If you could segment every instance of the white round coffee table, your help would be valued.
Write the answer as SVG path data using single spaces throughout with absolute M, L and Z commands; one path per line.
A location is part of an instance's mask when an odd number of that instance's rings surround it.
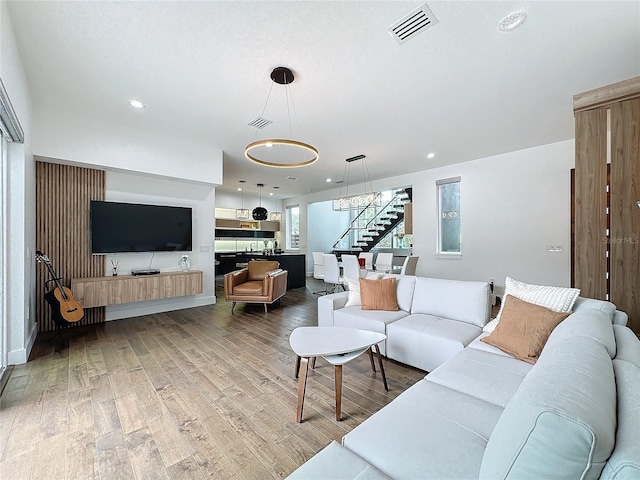
M 314 359 L 319 356 L 335 366 L 335 387 L 336 421 L 341 420 L 342 374 L 342 366 L 368 350 L 372 368 L 375 373 L 375 366 L 372 349 L 375 345 L 376 352 L 385 389 L 389 391 L 387 383 L 379 347 L 379 343 L 386 339 L 386 335 L 381 333 L 356 329 L 336 327 L 299 327 L 292 331 L 289 340 L 292 349 L 296 354 L 295 378 L 299 378 L 298 392 L 297 423 L 301 422 L 308 370 L 309 359 Z M 301 364 L 303 371 L 300 376 Z

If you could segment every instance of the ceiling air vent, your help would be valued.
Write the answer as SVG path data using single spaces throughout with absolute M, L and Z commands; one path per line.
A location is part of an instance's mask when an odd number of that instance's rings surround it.
M 439 22 L 433 13 L 425 3 L 414 10 L 386 29 L 387 31 L 400 45 L 404 43 L 428 28 Z
M 248 125 L 259 129 L 262 129 L 267 126 L 274 122 L 271 121 L 262 117 L 258 117 L 248 123 Z

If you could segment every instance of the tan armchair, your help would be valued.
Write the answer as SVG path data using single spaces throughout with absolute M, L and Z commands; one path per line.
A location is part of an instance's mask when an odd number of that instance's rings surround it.
M 279 268 L 279 262 L 275 261 L 249 261 L 248 267 L 229 273 L 224 276 L 224 282 L 225 300 L 233 302 L 231 310 L 232 314 L 237 302 L 254 303 L 263 303 L 267 313 L 267 305 L 273 303 L 282 297 L 286 293 L 288 272 Z

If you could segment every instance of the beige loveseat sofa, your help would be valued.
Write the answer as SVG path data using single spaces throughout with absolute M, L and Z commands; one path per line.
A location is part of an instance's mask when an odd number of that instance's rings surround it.
M 619 480 L 640 478 L 640 341 L 626 325 L 626 315 L 609 302 L 580 298 L 572 306 L 573 312 L 553 330 L 535 364 L 524 362 L 480 340 L 488 333 L 482 331 L 454 354 L 450 343 L 443 350 L 452 355 L 420 381 L 345 436 L 341 444 L 333 442 L 292 474 L 290 479 L 503 479 L 602 478 Z M 319 319 L 344 326 L 347 318 L 337 315 L 339 308 L 329 317 L 325 311 Z M 392 343 L 402 338 L 388 335 L 387 353 L 397 347 Z M 438 333 L 427 340 L 433 343 L 438 336 L 447 344 L 451 335 Z M 425 282 L 416 281 L 414 297 L 428 294 L 416 289 Z M 409 309 L 398 321 L 413 314 Z M 387 332 L 391 331 L 392 322 L 386 322 Z M 452 334 L 456 343 L 463 338 Z M 328 299 L 336 306 L 338 298 Z

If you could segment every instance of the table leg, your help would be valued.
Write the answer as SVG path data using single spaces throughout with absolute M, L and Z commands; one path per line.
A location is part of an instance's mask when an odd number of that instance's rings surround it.
M 303 405 L 305 393 L 308 370 L 309 357 L 302 357 L 301 359 L 302 373 L 299 377 L 298 393 L 297 414 L 297 421 L 299 424 L 302 420 Z
M 336 414 L 336 421 L 341 421 L 341 409 L 342 387 L 342 365 L 335 365 L 335 392 Z
M 386 378 L 382 361 L 382 357 L 380 351 L 379 345 L 377 344 L 375 345 L 377 357 L 378 359 L 382 377 L 384 385 L 386 391 L 388 391 L 388 386 Z
M 372 370 L 375 374 L 376 371 L 375 364 L 373 356 L 373 347 L 371 347 L 368 349 L 368 353 L 372 369 Z
M 296 356 L 295 369 L 295 378 L 297 378 L 299 377 L 300 363 L 301 359 L 300 356 Z

